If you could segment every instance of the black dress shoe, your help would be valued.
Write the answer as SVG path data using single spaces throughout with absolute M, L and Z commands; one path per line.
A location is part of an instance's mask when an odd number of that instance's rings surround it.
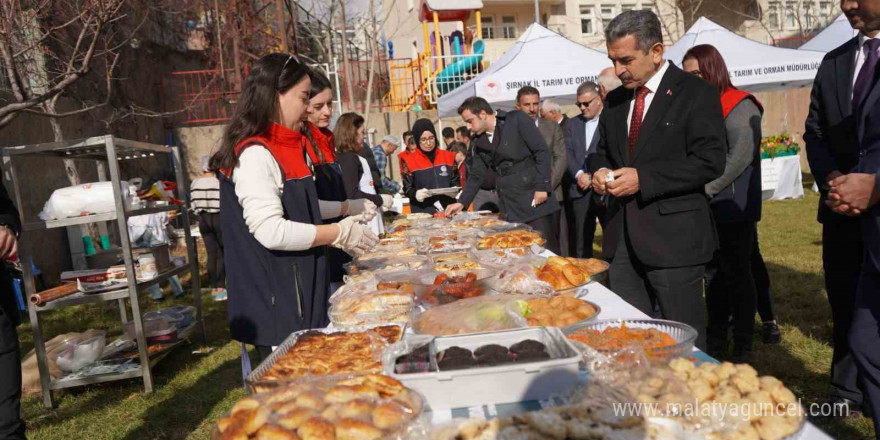
M 762 326 L 762 339 L 765 344 L 776 344 L 780 343 L 781 339 L 781 334 L 779 330 L 778 325 L 774 322 L 765 322 Z
M 860 417 L 862 414 L 862 406 L 853 400 L 841 397 L 832 396 L 828 403 L 832 405 L 832 417 L 837 418 L 843 418 Z

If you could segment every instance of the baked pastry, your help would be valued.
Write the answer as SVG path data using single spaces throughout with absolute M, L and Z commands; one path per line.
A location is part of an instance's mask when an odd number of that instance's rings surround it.
M 381 362 L 375 358 L 374 351 L 384 343 L 396 343 L 402 335 L 402 328 L 398 326 L 381 326 L 362 332 L 338 332 L 334 333 L 308 332 L 301 334 L 292 348 L 280 357 L 264 376 L 258 380 L 258 384 L 309 376 L 346 373 L 377 372 L 382 370 Z M 267 387 L 258 386 L 261 390 Z
M 351 326 L 385 322 L 404 323 L 408 322 L 412 311 L 415 306 L 413 294 L 400 291 L 377 291 L 361 295 L 346 297 L 331 306 L 329 313 L 331 320 L 335 325 L 344 326 Z
M 379 438 L 383 435 L 383 431 L 375 426 L 371 423 L 355 419 L 341 419 L 335 429 L 337 440 L 375 440 Z
M 477 245 L 478 249 L 486 249 L 495 248 L 502 249 L 526 247 L 534 244 L 542 246 L 546 243 L 540 233 L 532 231 L 517 230 L 515 231 L 501 232 L 484 237 L 479 240 Z
M 371 414 L 371 418 L 373 425 L 380 429 L 391 429 L 396 427 L 407 421 L 411 418 L 412 411 L 404 407 L 400 404 L 392 402 L 384 402 L 375 407 Z
M 556 290 L 562 290 L 580 286 L 588 282 L 592 274 L 598 272 L 607 268 L 607 263 L 595 259 L 585 260 L 581 260 L 574 258 L 553 256 L 549 258 L 544 266 L 535 269 L 535 276 L 539 279 L 548 283 Z M 591 268 L 595 269 L 597 265 L 603 269 L 590 271 Z
M 474 261 L 462 261 L 460 262 L 448 262 L 438 263 L 434 265 L 434 270 L 441 272 L 464 271 L 468 271 L 479 270 L 483 267 L 478 263 Z
M 504 364 L 513 361 L 510 351 L 505 347 L 495 344 L 492 344 L 480 347 L 474 351 L 474 356 L 477 362 L 481 366 L 492 366 Z
M 584 320 L 596 315 L 597 309 L 587 302 L 570 296 L 560 295 L 549 299 L 543 298 L 530 299 L 525 302 L 528 304 L 529 311 L 524 317 L 530 326 L 559 327 L 565 327 Z
M 302 440 L 296 434 L 279 427 L 268 425 L 259 430 L 256 437 L 257 440 Z
M 335 440 L 336 437 L 334 424 L 320 417 L 313 417 L 300 426 L 296 431 L 299 437 L 303 440 Z
M 450 370 L 470 368 L 476 366 L 476 362 L 471 351 L 460 347 L 451 347 L 437 354 L 438 367 L 442 370 Z

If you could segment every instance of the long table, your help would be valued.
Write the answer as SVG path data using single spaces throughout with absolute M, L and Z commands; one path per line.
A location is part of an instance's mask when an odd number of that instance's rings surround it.
M 439 410 L 435 410 L 430 413 L 431 420 L 435 424 L 443 424 L 454 419 L 477 418 L 490 418 L 515 414 L 565 404 L 565 399 L 561 396 L 545 401 L 530 401 L 496 405 L 487 405 L 474 407 Z M 604 286 L 598 283 L 591 283 L 579 290 L 578 297 L 583 298 L 595 303 L 601 307 L 601 311 L 597 319 L 645 319 L 649 317 L 625 301 L 619 296 Z M 808 422 L 798 440 L 823 440 L 832 438 Z M 704 361 L 717 362 L 704 353 L 695 349 L 694 357 Z

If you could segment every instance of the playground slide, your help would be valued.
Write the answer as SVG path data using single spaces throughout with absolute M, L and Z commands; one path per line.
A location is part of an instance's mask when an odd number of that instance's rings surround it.
M 472 45 L 472 54 L 465 55 L 461 55 L 459 59 L 445 67 L 436 77 L 436 85 L 440 95 L 446 94 L 463 84 L 466 80 L 465 74 L 474 70 L 480 65 L 485 48 L 483 40 L 475 40 Z

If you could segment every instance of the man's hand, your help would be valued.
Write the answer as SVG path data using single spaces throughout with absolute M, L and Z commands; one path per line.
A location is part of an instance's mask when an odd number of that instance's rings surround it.
M 826 204 L 836 212 L 848 215 L 858 215 L 880 201 L 880 194 L 875 190 L 876 178 L 876 174 L 856 173 L 852 173 L 845 175 L 841 175 L 829 181 L 830 188 L 829 199 Z
M 533 201 L 533 205 L 536 206 L 540 205 L 544 203 L 548 200 L 548 193 L 543 191 L 536 191 L 534 195 Z
M 447 217 L 447 218 L 451 217 L 460 212 L 464 209 L 464 208 L 463 204 L 459 203 L 454 203 L 452 204 L 447 206 L 445 213 Z
M 605 179 L 608 174 L 611 170 L 606 168 L 602 168 L 597 171 L 593 174 L 591 183 L 592 187 L 598 194 L 603 195 L 607 194 L 607 189 Z
M 577 185 L 581 190 L 586 191 L 592 186 L 592 178 L 589 173 L 584 172 L 579 175 L 577 179 Z
M 635 168 L 626 167 L 613 171 L 615 179 L 607 184 L 607 192 L 616 197 L 623 197 L 632 195 L 636 193 L 640 190 L 638 173 Z
M 0 261 L 4 261 L 9 259 L 13 256 L 17 254 L 17 240 L 13 231 L 9 228 L 4 226 L 0 226 Z

